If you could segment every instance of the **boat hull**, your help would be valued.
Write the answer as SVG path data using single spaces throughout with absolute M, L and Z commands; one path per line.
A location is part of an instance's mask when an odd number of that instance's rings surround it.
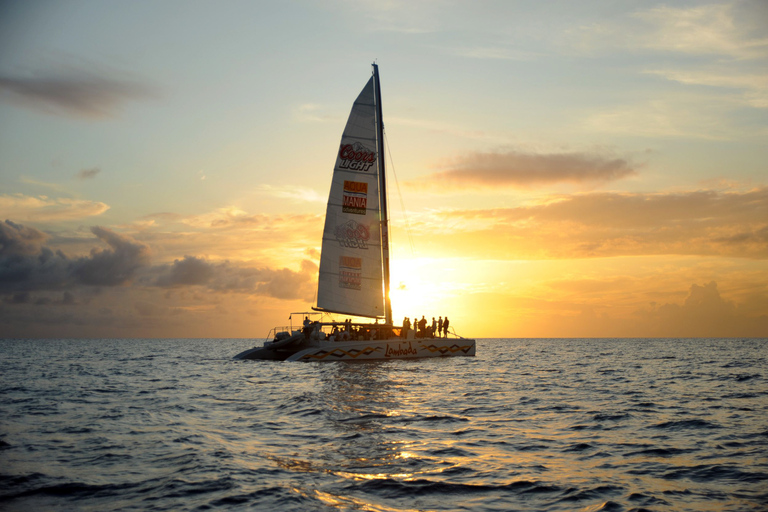
M 302 344 L 306 344 L 304 334 L 298 333 L 283 340 L 266 343 L 263 347 L 256 347 L 242 352 L 233 357 L 236 359 L 269 360 L 277 360 L 281 361 L 286 359 L 297 351 Z
M 286 361 L 314 361 L 318 362 L 405 359 L 466 356 L 475 356 L 475 340 L 462 338 L 445 338 L 405 339 L 395 338 L 387 340 L 355 341 L 347 342 L 321 342 L 320 345 L 303 348 L 287 358 Z
M 408 339 L 394 338 L 386 340 L 354 341 L 321 341 L 297 343 L 293 341 L 281 344 L 273 343 L 247 350 L 237 355 L 236 359 L 295 361 L 311 362 L 354 361 L 366 361 L 444 357 L 470 357 L 475 355 L 475 340 L 462 338 L 440 338 Z

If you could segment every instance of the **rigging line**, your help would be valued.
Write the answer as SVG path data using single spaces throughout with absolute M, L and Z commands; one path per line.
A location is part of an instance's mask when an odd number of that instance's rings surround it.
M 402 211 L 405 221 L 407 233 L 411 251 L 411 256 L 415 258 L 415 255 L 413 239 L 409 221 L 404 204 L 403 197 L 400 190 L 399 181 L 396 174 L 394 162 L 391 155 L 390 146 L 385 129 L 383 133 L 385 141 L 385 145 L 390 162 L 390 167 L 394 176 Z M 390 245 L 391 243 L 391 236 L 390 238 Z

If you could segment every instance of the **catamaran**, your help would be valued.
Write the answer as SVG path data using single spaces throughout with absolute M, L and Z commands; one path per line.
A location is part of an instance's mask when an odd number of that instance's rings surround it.
M 317 304 L 313 312 L 292 313 L 289 318 L 291 325 L 272 329 L 263 345 L 241 352 L 234 358 L 299 361 L 379 360 L 475 355 L 475 340 L 459 336 L 452 330 L 437 332 L 430 328 L 409 328 L 408 324 L 397 326 L 393 323 L 390 290 L 389 234 L 381 96 L 378 66 L 374 63 L 372 75 L 354 103 L 342 136 L 334 170 L 325 219 L 318 281 Z M 375 319 L 375 323 L 327 320 L 331 314 Z M 299 317 L 294 326 L 294 315 Z

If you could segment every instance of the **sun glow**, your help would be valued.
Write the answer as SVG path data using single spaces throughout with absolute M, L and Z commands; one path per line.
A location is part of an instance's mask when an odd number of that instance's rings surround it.
M 434 270 L 430 268 L 431 260 L 419 259 L 410 259 L 408 260 L 399 260 L 393 263 L 392 270 L 390 296 L 393 312 L 393 321 L 398 325 L 404 317 L 420 319 L 423 314 L 430 323 L 432 315 L 436 317 L 446 314 L 440 308 L 445 308 L 443 295 L 440 289 L 440 281 L 435 278 Z

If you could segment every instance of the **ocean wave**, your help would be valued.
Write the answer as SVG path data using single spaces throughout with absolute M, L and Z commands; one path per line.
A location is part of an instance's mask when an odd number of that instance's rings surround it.
M 759 459 L 767 450 L 768 340 L 744 342 L 710 340 L 678 347 L 675 340 L 584 340 L 478 340 L 478 356 L 468 363 L 451 359 L 350 364 L 232 363 L 228 357 L 241 351 L 242 340 L 216 340 L 212 346 L 201 340 L 62 340 L 46 342 L 46 351 L 55 354 L 44 366 L 24 355 L 37 352 L 34 341 L 0 341 L 0 411 L 4 412 L 0 424 L 0 508 L 14 510 L 365 510 L 381 512 L 518 510 L 522 511 L 761 510 L 767 498 L 768 472 Z

